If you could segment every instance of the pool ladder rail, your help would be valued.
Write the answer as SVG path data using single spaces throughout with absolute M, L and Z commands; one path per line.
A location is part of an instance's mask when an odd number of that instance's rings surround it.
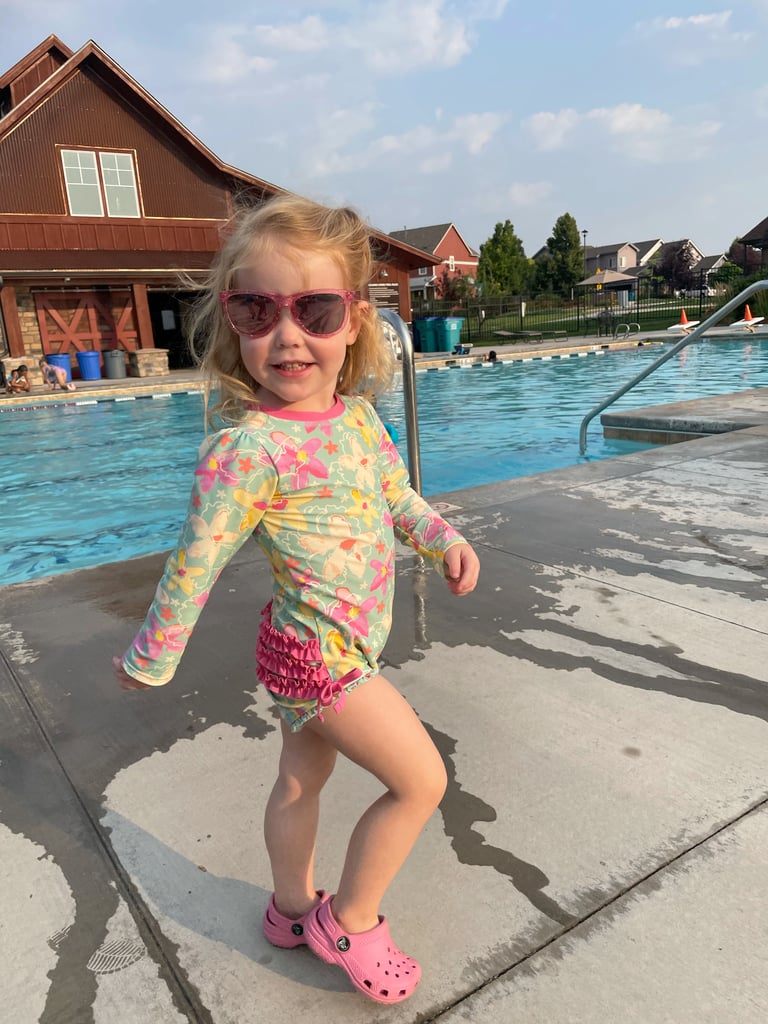
M 584 417 L 581 423 L 579 437 L 580 454 L 585 454 L 587 446 L 587 428 L 592 419 L 629 391 L 638 383 L 647 377 L 663 364 L 692 342 L 700 340 L 705 331 L 715 326 L 726 316 L 744 303 L 752 295 L 768 289 L 768 279 L 749 285 L 686 335 L 676 344 L 657 358 L 656 360 L 594 408 Z
M 379 317 L 396 335 L 400 348 L 399 353 L 389 331 L 384 332 L 392 344 L 396 357 L 402 359 L 402 371 L 406 426 L 408 463 L 411 485 L 418 494 L 422 494 L 422 485 L 415 376 L 415 363 L 413 343 L 409 330 L 399 314 L 389 309 L 382 308 L 378 310 Z

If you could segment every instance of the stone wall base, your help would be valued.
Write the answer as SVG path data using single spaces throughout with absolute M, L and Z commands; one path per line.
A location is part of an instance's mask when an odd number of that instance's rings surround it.
M 169 374 L 168 353 L 167 349 L 141 349 L 128 354 L 128 376 L 135 377 L 163 376 Z

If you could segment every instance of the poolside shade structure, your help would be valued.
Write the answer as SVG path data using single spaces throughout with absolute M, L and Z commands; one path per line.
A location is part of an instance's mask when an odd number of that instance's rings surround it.
M 610 270 L 599 271 L 595 274 L 577 283 L 579 286 L 596 285 L 603 285 L 626 282 L 635 282 L 636 278 L 630 275 L 619 273 L 621 272 Z

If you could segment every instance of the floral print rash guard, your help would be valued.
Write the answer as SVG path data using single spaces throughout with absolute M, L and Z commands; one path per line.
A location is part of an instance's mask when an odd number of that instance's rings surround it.
M 445 550 L 464 539 L 410 487 L 406 467 L 371 405 L 361 398 L 339 397 L 326 413 L 302 413 L 256 409 L 247 413 L 241 423 L 213 434 L 203 446 L 194 481 L 188 513 L 144 623 L 122 662 L 129 675 L 154 686 L 170 681 L 217 576 L 251 534 L 265 552 L 273 574 L 273 598 L 265 613 L 271 633 L 292 639 L 297 649 L 311 640 L 331 680 L 360 682 L 378 672 L 378 660 L 390 631 L 394 581 L 394 536 L 406 542 L 441 569 Z M 305 707 L 292 723 L 308 718 Z

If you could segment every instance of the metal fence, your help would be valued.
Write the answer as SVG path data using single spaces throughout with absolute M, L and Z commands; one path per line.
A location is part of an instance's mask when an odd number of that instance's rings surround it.
M 413 320 L 432 317 L 458 317 L 464 320 L 461 332 L 461 343 L 499 344 L 512 343 L 532 337 L 548 338 L 590 336 L 614 336 L 627 330 L 660 330 L 680 321 L 682 309 L 690 320 L 702 320 L 724 302 L 724 292 L 706 286 L 703 282 L 692 288 L 671 292 L 658 280 L 641 279 L 631 287 L 585 286 L 576 287 L 568 299 L 551 296 L 481 296 L 458 302 L 413 299 Z

